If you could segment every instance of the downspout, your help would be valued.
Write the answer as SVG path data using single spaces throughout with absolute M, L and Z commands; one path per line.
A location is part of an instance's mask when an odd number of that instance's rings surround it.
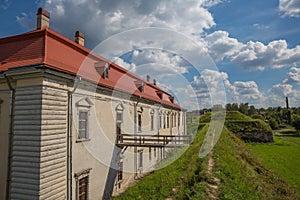
M 68 122 L 68 128 L 67 135 L 68 133 L 67 140 L 67 200 L 72 200 L 72 122 L 73 116 L 72 103 L 73 101 L 72 96 L 77 88 L 78 87 L 78 83 L 81 81 L 81 77 L 75 79 L 75 81 L 74 86 L 72 91 L 68 91 L 68 118 L 67 116 Z
M 136 103 L 134 103 L 134 133 L 135 137 L 134 138 L 136 142 L 137 128 L 137 107 L 140 101 L 141 97 L 140 95 Z M 139 178 L 137 176 L 137 148 L 135 145 L 134 150 L 134 179 L 135 179 Z
M 11 172 L 12 153 L 12 148 L 13 130 L 13 119 L 14 115 L 13 114 L 14 108 L 15 94 L 15 90 L 12 86 L 11 83 L 6 75 L 4 74 L 5 79 L 8 86 L 10 90 L 10 101 L 9 126 L 9 130 L 8 137 L 9 135 L 8 150 L 8 159 L 7 174 L 6 193 L 6 200 L 10 199 L 10 190 Z

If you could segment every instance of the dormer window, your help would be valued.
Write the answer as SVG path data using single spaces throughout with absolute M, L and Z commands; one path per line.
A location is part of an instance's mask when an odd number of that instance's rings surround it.
M 163 92 L 159 90 L 155 92 L 157 93 L 157 94 L 160 99 L 163 99 Z
M 107 79 L 109 78 L 109 74 L 110 66 L 109 64 L 103 61 L 101 61 L 96 63 L 95 64 L 95 68 L 98 73 L 99 74 L 100 74 L 102 78 Z
M 174 97 L 173 96 L 169 96 L 170 101 L 173 103 L 174 103 Z
M 110 68 L 107 62 L 104 67 L 104 78 L 109 78 L 109 70 Z
M 137 88 L 138 88 L 140 92 L 144 92 L 144 85 L 145 85 L 144 81 L 140 80 L 136 81 L 135 80 L 135 84 Z

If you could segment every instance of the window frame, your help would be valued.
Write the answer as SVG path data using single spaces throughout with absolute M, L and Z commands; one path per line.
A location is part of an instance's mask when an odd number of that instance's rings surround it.
M 76 200 L 80 200 L 80 181 L 83 179 L 87 179 L 86 190 L 86 199 L 88 200 L 89 198 L 89 194 L 90 182 L 89 178 L 90 174 L 90 172 L 92 169 L 93 168 L 90 168 L 83 170 L 78 173 L 75 173 L 74 175 L 76 187 Z
M 138 132 L 142 132 L 142 113 L 138 113 L 138 118 L 137 122 L 138 128 Z
M 76 142 L 88 141 L 90 140 L 89 129 L 90 129 L 89 126 L 90 118 L 89 120 L 90 113 L 89 109 L 84 109 L 80 108 L 79 110 L 78 108 L 78 117 L 77 136 Z M 84 137 L 80 137 L 81 135 L 80 130 L 81 132 L 80 127 L 80 114 L 82 113 L 86 113 L 85 126 L 86 126 L 85 131 Z
M 155 113 L 153 109 L 150 111 L 150 130 L 153 131 L 154 131 L 154 113 Z
M 77 131 L 76 142 L 80 142 L 89 141 L 90 139 L 90 108 L 94 105 L 88 97 L 85 97 L 80 100 L 75 104 L 77 108 Z M 80 113 L 81 113 L 84 112 L 86 113 L 86 130 L 85 137 L 78 137 L 81 136 L 80 131 Z

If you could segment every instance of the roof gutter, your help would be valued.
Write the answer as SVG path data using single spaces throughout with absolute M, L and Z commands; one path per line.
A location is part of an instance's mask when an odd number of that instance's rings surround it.
M 6 193 L 6 200 L 9 200 L 10 198 L 10 191 L 11 175 L 12 157 L 12 148 L 13 130 L 13 120 L 14 114 L 13 116 L 15 97 L 15 90 L 12 86 L 10 81 L 6 74 L 4 74 L 5 79 L 10 91 L 10 104 L 9 123 L 9 131 L 8 135 L 9 139 L 8 144 L 8 159 L 7 174 Z

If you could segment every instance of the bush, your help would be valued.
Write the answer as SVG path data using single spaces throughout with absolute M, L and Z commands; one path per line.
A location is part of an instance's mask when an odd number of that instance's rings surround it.
M 264 117 L 261 115 L 257 114 L 253 114 L 252 116 L 251 114 L 251 118 L 256 119 L 264 120 Z
M 270 119 L 269 120 L 269 124 L 273 131 L 274 130 L 279 129 L 279 126 L 277 121 L 275 120 L 277 119 L 272 118 Z

